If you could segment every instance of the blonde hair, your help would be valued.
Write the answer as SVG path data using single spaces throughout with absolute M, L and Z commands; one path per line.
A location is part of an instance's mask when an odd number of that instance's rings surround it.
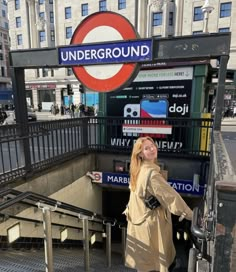
M 133 147 L 130 164 L 130 186 L 132 191 L 134 191 L 136 187 L 136 183 L 137 177 L 140 171 L 142 160 L 142 156 L 141 158 L 140 154 L 142 151 L 142 146 L 144 141 L 148 140 L 152 142 L 155 146 L 155 144 L 152 138 L 147 136 L 148 137 L 142 137 L 138 138 Z

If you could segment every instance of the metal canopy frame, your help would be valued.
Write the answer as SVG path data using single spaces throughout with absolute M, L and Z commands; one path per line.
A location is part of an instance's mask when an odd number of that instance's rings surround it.
M 194 36 L 190 36 L 169 38 L 161 38 L 153 37 L 153 63 L 165 61 L 170 62 L 174 61 L 178 62 L 198 60 L 202 61 L 202 64 L 206 64 L 206 60 L 215 59 L 219 59 L 218 81 L 216 97 L 216 106 L 214 126 L 215 131 L 220 132 L 224 98 L 225 82 L 227 70 L 227 66 L 230 50 L 230 41 L 231 37 L 230 33 L 218 33 L 216 34 L 206 34 Z M 22 146 L 24 150 L 25 158 L 25 165 L 30 167 L 30 151 L 27 137 L 28 133 L 27 107 L 26 100 L 24 70 L 27 69 L 40 68 L 57 68 L 64 67 L 58 64 L 58 48 L 45 48 L 43 49 L 36 49 L 26 50 L 10 51 L 10 62 L 16 112 L 17 122 L 20 123 L 21 136 L 23 136 Z M 221 249 L 218 244 L 217 251 Z M 25 169 L 27 173 L 31 169 Z M 216 242 L 221 243 L 220 238 Z M 211 169 L 212 167 L 213 160 L 211 160 Z M 219 264 L 219 270 L 221 267 Z
M 206 60 L 215 59 L 219 59 L 220 63 L 218 77 L 218 81 L 216 103 L 217 110 L 215 115 L 214 130 L 221 130 L 221 113 L 223 110 L 223 105 L 224 87 L 230 50 L 230 45 L 231 33 L 217 33 L 215 34 L 205 34 L 194 36 L 188 36 L 164 38 L 153 37 L 153 61 L 147 63 L 182 61 L 202 60 L 204 65 Z M 10 57 L 11 75 L 12 79 L 17 122 L 23 125 L 27 133 L 27 110 L 24 71 L 25 69 L 44 68 L 61 68 L 67 66 L 59 65 L 58 50 L 59 46 L 52 48 L 44 48 L 10 51 Z

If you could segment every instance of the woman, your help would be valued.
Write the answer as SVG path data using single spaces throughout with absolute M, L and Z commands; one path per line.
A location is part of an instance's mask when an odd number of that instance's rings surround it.
M 181 197 L 167 182 L 160 173 L 160 167 L 156 164 L 157 158 L 157 148 L 151 137 L 141 137 L 136 142 L 133 148 L 130 166 L 130 200 L 124 213 L 128 221 L 126 247 L 126 265 L 136 269 L 140 272 L 156 271 L 167 272 L 175 257 L 175 250 L 172 238 L 172 228 L 171 213 L 181 217 L 179 220 L 187 219 L 192 220 L 192 212 Z M 147 183 L 147 193 L 153 195 L 157 198 L 161 205 L 153 210 L 146 207 L 144 202 Z

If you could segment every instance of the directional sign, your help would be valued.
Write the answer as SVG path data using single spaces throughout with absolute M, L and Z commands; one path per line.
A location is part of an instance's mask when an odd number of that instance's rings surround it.
M 131 23 L 124 17 L 119 14 L 112 12 L 98 12 L 86 17 L 76 29 L 71 40 L 71 45 L 76 45 L 98 43 L 133 40 L 139 38 L 137 33 Z M 74 66 L 73 71 L 78 80 L 90 90 L 100 92 L 108 92 L 123 88 L 128 85 L 136 76 L 140 68 L 140 64 L 134 61 L 134 62 L 114 64 L 81 66 Z M 93 51 L 94 57 L 98 54 Z M 115 55 L 118 54 L 118 50 L 116 50 Z

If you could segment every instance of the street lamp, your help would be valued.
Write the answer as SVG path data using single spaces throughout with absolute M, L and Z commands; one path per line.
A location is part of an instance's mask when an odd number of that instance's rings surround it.
M 208 33 L 208 23 L 209 15 L 214 9 L 215 8 L 210 5 L 208 0 L 205 0 L 205 2 L 201 9 L 204 15 L 204 26 L 203 31 L 204 33 Z

